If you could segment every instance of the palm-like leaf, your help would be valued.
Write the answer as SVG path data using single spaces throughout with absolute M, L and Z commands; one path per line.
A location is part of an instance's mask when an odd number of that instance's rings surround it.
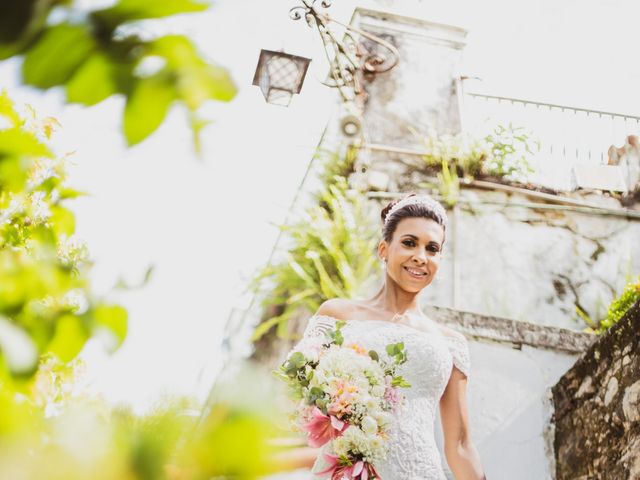
M 362 196 L 348 191 L 345 178 L 334 175 L 332 184 L 328 185 L 318 197 L 319 204 L 311 207 L 302 213 L 298 222 L 281 227 L 288 237 L 290 247 L 283 255 L 282 262 L 263 268 L 252 284 L 255 292 L 267 291 L 262 303 L 263 307 L 280 307 L 275 311 L 284 312 L 263 321 L 254 332 L 253 340 L 257 340 L 277 325 L 278 337 L 287 336 L 289 321 L 297 311 L 314 312 L 324 300 L 335 297 L 352 298 L 361 293 L 362 288 L 378 273 L 375 252 L 377 241 L 374 230 L 367 227 L 370 223 Z

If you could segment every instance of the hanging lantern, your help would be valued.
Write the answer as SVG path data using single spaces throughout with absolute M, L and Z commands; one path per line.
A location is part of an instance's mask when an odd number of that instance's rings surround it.
M 307 58 L 293 55 L 282 52 L 272 51 L 263 49 L 261 52 L 253 81 L 253 85 L 259 86 L 267 102 L 273 104 L 285 106 L 289 105 L 293 95 L 300 92 L 309 64 L 311 60 Z

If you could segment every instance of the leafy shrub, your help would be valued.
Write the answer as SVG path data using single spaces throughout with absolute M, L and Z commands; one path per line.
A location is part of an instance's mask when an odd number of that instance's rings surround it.
M 598 322 L 591 319 L 584 311 L 577 309 L 578 314 L 589 326 L 586 330 L 587 332 L 599 334 L 604 332 L 617 323 L 636 302 L 640 301 L 640 275 L 633 280 L 629 280 L 625 286 L 621 294 L 612 301 L 609 306 L 605 317 Z
M 57 158 L 46 143 L 57 123 L 53 118 L 40 120 L 32 114 L 25 117 L 18 112 L 5 92 L 0 95 L 0 118 L 5 126 L 0 128 L 0 384 L 14 388 L 31 379 L 37 368 L 39 358 L 46 353 L 53 354 L 64 362 L 72 360 L 80 351 L 89 337 L 100 332 L 109 334 L 114 350 L 124 340 L 127 329 L 127 311 L 120 306 L 109 304 L 92 293 L 89 278 L 91 265 L 86 245 L 75 237 L 75 216 L 66 206 L 66 201 L 81 194 L 66 185 L 65 158 Z
M 276 325 L 278 336 L 286 337 L 288 321 L 298 311 L 315 312 L 324 300 L 335 297 L 352 298 L 358 295 L 371 279 L 375 278 L 379 267 L 375 250 L 378 241 L 373 230 L 366 226 L 371 224 L 361 193 L 349 190 L 345 177 L 335 175 L 331 183 L 319 194 L 319 204 L 313 205 L 304 212 L 299 221 L 291 225 L 284 225 L 280 228 L 288 234 L 289 246 L 281 262 L 264 267 L 258 274 L 252 284 L 254 292 L 265 295 L 262 304 L 267 312 L 278 312 L 258 325 L 252 338 L 255 342 Z
M 489 134 L 482 138 L 475 137 L 467 133 L 439 135 L 434 131 L 423 137 L 423 141 L 426 152 L 424 159 L 427 167 L 438 168 L 445 163 L 452 172 L 466 179 L 476 178 L 482 176 L 504 177 L 516 181 L 523 181 L 533 170 L 527 159 L 528 155 L 534 153 L 533 142 L 528 134 L 524 132 L 522 128 L 510 124 L 506 127 L 499 125 Z

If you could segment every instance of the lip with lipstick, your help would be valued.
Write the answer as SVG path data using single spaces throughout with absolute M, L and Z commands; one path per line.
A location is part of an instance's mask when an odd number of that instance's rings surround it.
M 421 280 L 425 278 L 428 274 L 426 270 L 412 267 L 408 267 L 404 266 L 403 269 L 408 272 L 408 274 L 411 278 Z

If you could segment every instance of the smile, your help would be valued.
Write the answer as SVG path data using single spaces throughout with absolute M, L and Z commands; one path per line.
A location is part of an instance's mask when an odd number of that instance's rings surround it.
M 408 267 L 403 267 L 412 277 L 417 278 L 424 278 L 427 274 L 427 273 L 420 270 L 414 269 L 412 269 Z

